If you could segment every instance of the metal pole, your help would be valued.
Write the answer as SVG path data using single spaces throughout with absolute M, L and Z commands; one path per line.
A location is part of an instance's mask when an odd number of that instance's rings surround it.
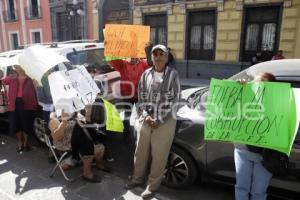
M 99 41 L 103 41 L 104 39 L 103 31 L 102 29 L 104 21 L 103 18 L 103 13 L 102 15 L 103 10 L 103 6 L 105 2 L 105 0 L 99 0 L 98 9 L 98 21 L 99 37 Z

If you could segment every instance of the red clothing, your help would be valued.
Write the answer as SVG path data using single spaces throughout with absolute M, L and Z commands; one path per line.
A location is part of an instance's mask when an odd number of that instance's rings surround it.
M 37 99 L 34 86 L 32 81 L 29 77 L 25 79 L 23 86 L 22 94 L 22 98 L 24 103 L 24 110 L 36 110 L 38 105 Z M 15 104 L 18 92 L 19 83 L 18 76 L 14 75 L 10 75 L 12 76 L 8 76 L 2 80 L 2 83 L 9 86 L 8 93 L 8 111 L 15 111 Z
M 125 60 L 114 60 L 109 62 L 114 68 L 116 70 L 120 72 L 121 76 L 121 95 L 124 97 L 136 99 L 138 98 L 138 86 L 140 78 L 143 73 L 146 69 L 150 67 L 147 62 L 146 60 L 141 60 L 136 64 L 132 64 Z M 133 83 L 134 87 L 134 88 L 129 84 L 127 83 L 129 82 Z
M 21 78 L 23 79 L 18 79 L 19 84 L 18 87 L 17 97 L 18 97 L 22 98 L 23 94 L 23 89 L 20 88 L 24 88 L 23 87 L 25 80 L 25 78 Z
M 281 55 L 275 55 L 272 57 L 272 61 L 273 60 L 285 59 L 285 57 Z

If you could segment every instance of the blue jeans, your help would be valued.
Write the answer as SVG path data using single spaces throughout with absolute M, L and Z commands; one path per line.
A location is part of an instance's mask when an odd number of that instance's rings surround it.
M 266 191 L 269 185 L 272 175 L 269 171 L 264 168 L 261 163 L 262 157 L 260 154 L 251 152 L 245 149 L 241 149 L 235 148 L 234 153 L 235 165 L 236 171 L 236 175 L 235 196 L 236 200 L 265 200 L 267 197 Z

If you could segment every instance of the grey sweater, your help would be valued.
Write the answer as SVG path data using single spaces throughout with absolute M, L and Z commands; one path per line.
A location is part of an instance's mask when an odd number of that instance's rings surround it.
M 147 116 L 151 116 L 153 118 L 157 120 L 161 123 L 176 115 L 179 105 L 181 94 L 181 90 L 179 76 L 176 70 L 167 66 L 166 66 L 163 77 L 163 80 L 159 87 L 153 87 L 154 75 L 154 71 L 155 73 L 154 67 L 148 69 L 143 73 L 139 83 L 138 92 L 138 112 L 139 116 L 143 119 Z

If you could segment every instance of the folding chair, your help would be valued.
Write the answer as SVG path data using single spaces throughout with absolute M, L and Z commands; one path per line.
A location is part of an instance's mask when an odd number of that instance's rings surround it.
M 62 162 L 69 154 L 69 152 L 64 152 L 59 158 L 57 155 L 55 151 L 56 148 L 55 147 L 52 143 L 49 136 L 47 132 L 47 125 L 45 121 L 43 120 L 41 120 L 41 124 L 43 124 L 44 130 L 43 134 L 45 141 L 46 144 L 49 148 L 51 152 L 55 159 L 56 163 L 56 164 L 52 170 L 50 176 L 51 177 L 53 177 L 56 170 L 59 169 L 63 176 L 66 181 L 71 182 L 75 181 L 77 179 L 83 175 L 73 178 L 69 178 L 66 174 L 62 167 Z

